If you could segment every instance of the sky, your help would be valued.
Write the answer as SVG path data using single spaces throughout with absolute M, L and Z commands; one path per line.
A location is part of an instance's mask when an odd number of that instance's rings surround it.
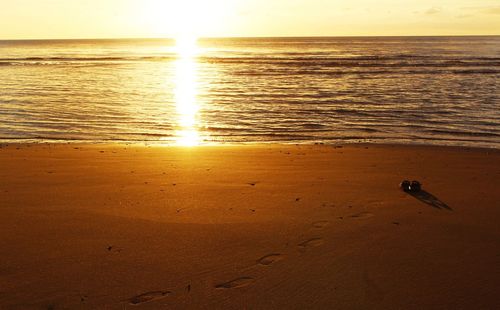
M 55 39 L 88 38 L 148 38 L 189 36 L 210 37 L 313 36 L 380 36 L 403 35 L 500 35 L 500 0 L 289 0 L 0 0 L 0 39 Z

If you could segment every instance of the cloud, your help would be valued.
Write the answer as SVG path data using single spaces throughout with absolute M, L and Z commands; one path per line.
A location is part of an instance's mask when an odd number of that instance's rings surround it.
M 462 7 L 463 10 L 473 11 L 485 14 L 491 14 L 500 15 L 500 6 L 474 6 L 470 7 Z
M 500 7 L 488 7 L 490 8 L 485 8 L 483 11 L 484 13 L 489 14 L 500 14 Z
M 433 15 L 438 14 L 443 11 L 442 10 L 442 9 L 438 7 L 433 7 L 431 8 L 426 11 L 425 12 L 426 15 Z

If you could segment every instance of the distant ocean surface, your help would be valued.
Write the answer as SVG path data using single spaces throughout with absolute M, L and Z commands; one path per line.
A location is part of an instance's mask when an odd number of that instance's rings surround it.
M 406 143 L 492 147 L 500 148 L 500 37 L 400 37 L 354 38 L 340 38 L 204 39 L 199 41 L 197 51 L 177 48 L 173 40 L 72 40 L 50 41 L 0 41 L 0 142 L 122 142 L 162 144 L 273 143 L 349 143 L 353 142 Z

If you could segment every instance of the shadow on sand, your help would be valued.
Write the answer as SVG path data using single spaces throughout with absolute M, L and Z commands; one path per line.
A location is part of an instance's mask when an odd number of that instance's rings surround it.
M 454 210 L 445 203 L 433 195 L 423 190 L 420 191 L 415 193 L 409 193 L 409 194 L 422 202 L 427 204 L 435 208 L 440 209 L 445 209 L 450 211 Z

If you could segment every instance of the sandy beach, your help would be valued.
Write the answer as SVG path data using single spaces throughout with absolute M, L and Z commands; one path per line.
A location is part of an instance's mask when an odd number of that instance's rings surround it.
M 130 308 L 303 309 L 500 309 L 500 231 L 498 227 L 500 211 L 500 154 L 499 150 L 420 146 L 362 145 L 337 147 L 322 145 L 281 145 L 181 147 L 151 147 L 124 145 L 41 145 L 2 144 L 0 155 L 0 309 L 117 309 Z M 399 190 L 398 185 L 402 179 L 419 180 L 425 192 L 412 196 Z

